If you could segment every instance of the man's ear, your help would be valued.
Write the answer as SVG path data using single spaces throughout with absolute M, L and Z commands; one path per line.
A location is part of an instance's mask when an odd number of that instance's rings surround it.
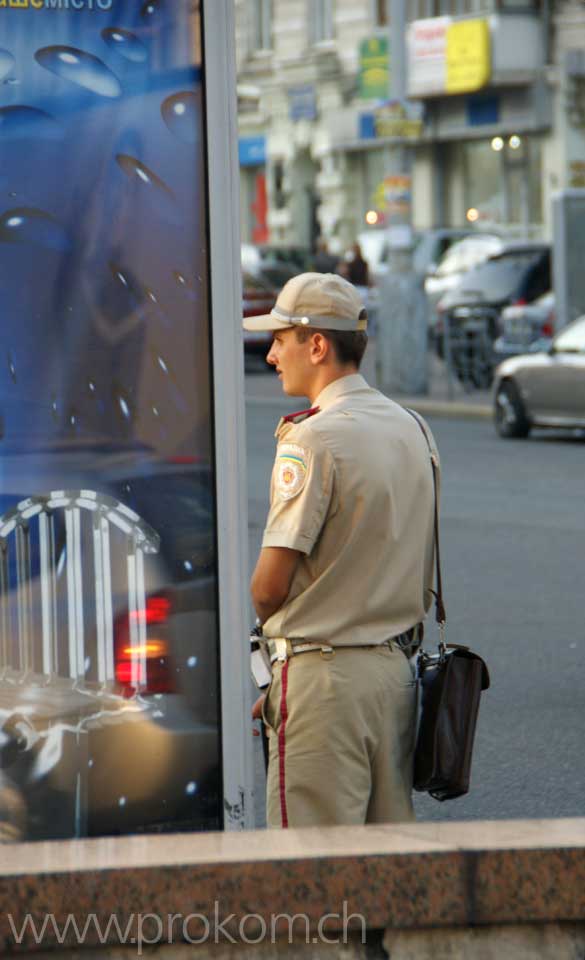
M 317 332 L 312 335 L 311 340 L 311 345 L 310 356 L 311 362 L 315 365 L 322 363 L 330 356 L 331 345 L 327 338 L 322 334 Z

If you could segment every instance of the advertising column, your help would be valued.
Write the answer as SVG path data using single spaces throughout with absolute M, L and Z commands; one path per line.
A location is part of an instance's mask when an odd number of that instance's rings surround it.
M 218 481 L 212 342 L 212 305 L 206 112 L 205 34 L 201 4 L 187 0 L 5 0 L 0 3 L 0 269 L 4 342 L 0 371 L 0 803 L 11 810 L 17 837 L 30 840 L 146 831 L 219 829 L 245 823 L 242 811 L 225 814 L 222 756 L 219 552 L 223 511 L 230 493 Z M 227 78 L 213 75 L 214 96 L 227 102 Z M 220 1 L 208 19 L 211 35 L 226 4 Z

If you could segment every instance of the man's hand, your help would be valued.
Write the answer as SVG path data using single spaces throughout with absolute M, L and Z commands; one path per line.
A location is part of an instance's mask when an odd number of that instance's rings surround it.
M 252 707 L 252 720 L 262 720 L 262 711 L 264 702 L 266 698 L 266 694 L 261 694 L 255 702 Z M 260 731 L 255 727 L 253 727 L 253 736 L 260 736 Z

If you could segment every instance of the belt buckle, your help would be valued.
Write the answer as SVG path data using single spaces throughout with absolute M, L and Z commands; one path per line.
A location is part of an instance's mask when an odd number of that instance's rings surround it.
M 282 662 L 286 661 L 288 655 L 287 640 L 283 638 L 273 638 L 268 641 L 268 646 L 271 662 L 275 660 Z

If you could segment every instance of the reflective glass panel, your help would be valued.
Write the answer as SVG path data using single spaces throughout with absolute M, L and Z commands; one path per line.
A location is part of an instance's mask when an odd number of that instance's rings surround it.
M 3 82 L 0 86 L 0 282 L 2 293 L 4 346 L 0 366 L 0 686 L 0 820 L 12 821 L 14 836 L 29 839 L 221 827 L 215 489 L 212 432 L 204 116 L 199 4 L 186 0 L 88 0 L 74 5 L 48 0 L 39 8 L 27 5 L 2 11 Z

